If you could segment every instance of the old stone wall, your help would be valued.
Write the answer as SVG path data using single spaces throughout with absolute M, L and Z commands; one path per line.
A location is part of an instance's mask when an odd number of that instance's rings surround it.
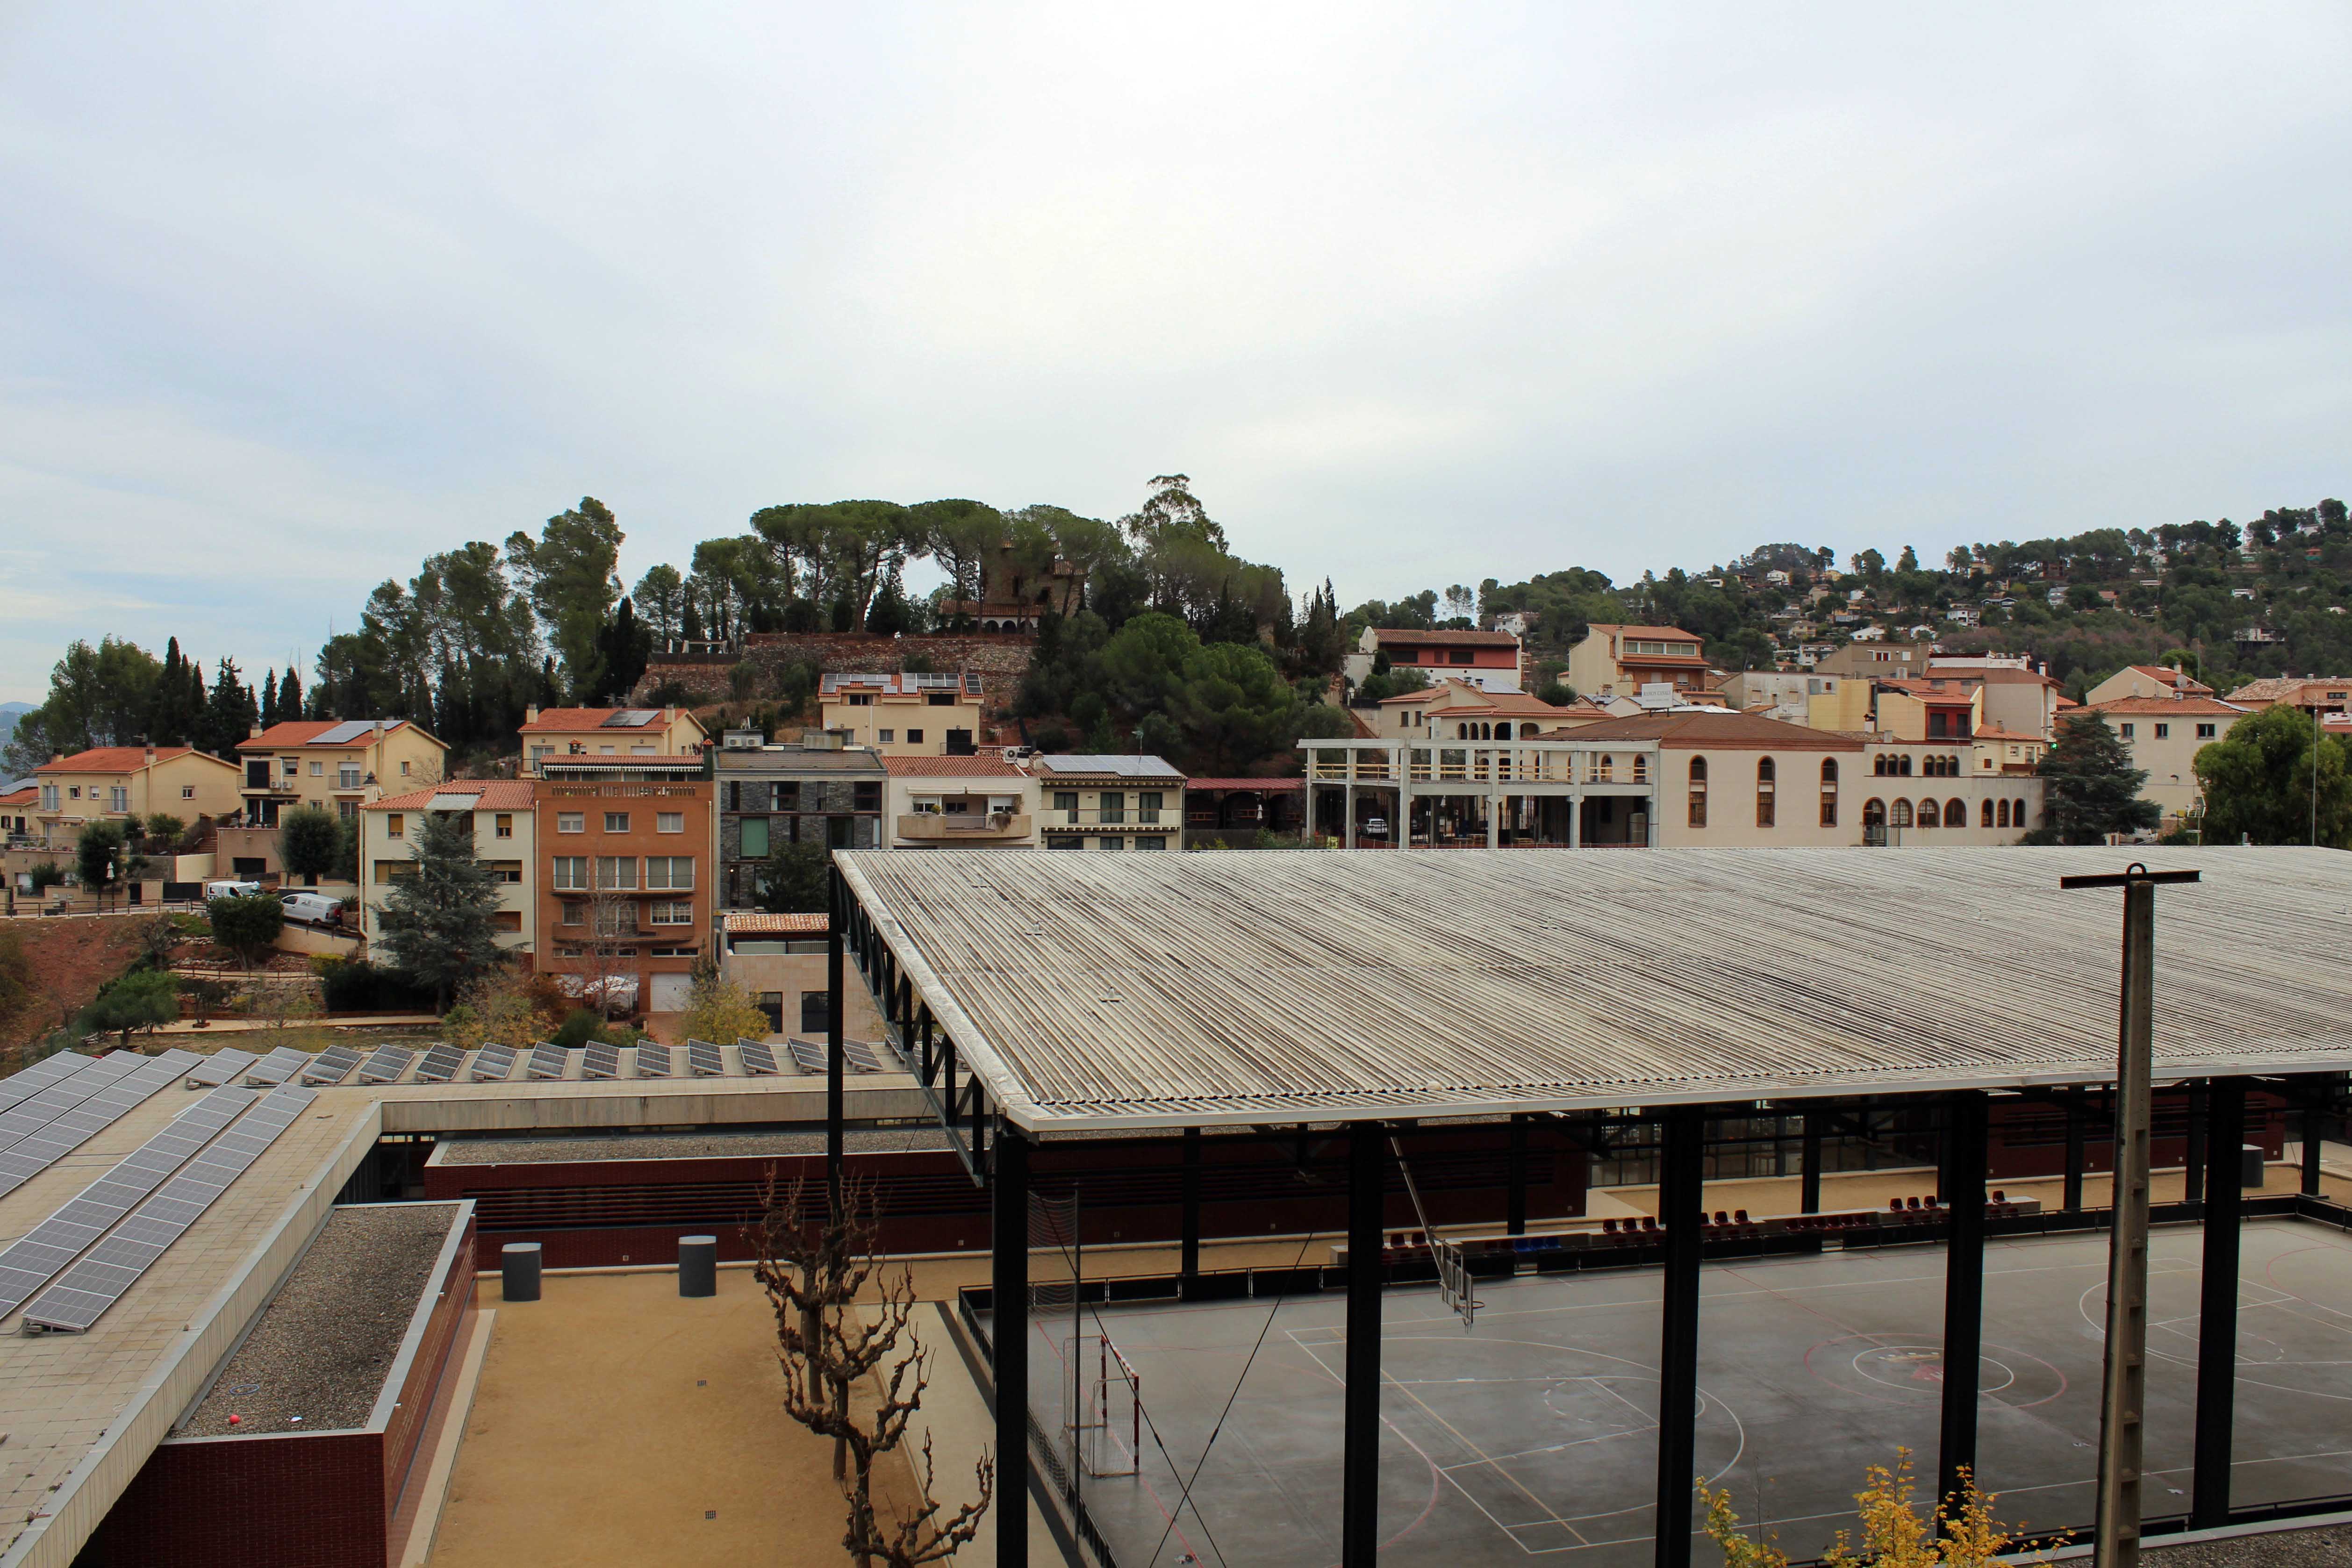
M 913 661 L 927 661 L 933 673 L 972 672 L 982 676 L 985 702 L 992 710 L 1008 706 L 1028 665 L 1034 639 L 1019 634 L 930 634 L 899 638 L 865 633 L 748 633 L 741 656 L 760 673 L 753 698 L 773 696 L 780 671 L 795 663 L 813 662 L 828 673 L 896 672 Z M 646 703 L 663 683 L 675 680 L 704 701 L 718 702 L 731 699 L 730 674 L 736 659 L 696 654 L 655 653 L 632 701 Z

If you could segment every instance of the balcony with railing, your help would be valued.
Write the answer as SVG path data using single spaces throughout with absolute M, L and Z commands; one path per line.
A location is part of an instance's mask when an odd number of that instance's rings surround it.
M 1024 840 L 1031 836 L 1035 819 L 1026 812 L 995 811 L 949 812 L 919 811 L 902 814 L 897 818 L 897 835 L 902 841 L 916 843 L 981 843 Z

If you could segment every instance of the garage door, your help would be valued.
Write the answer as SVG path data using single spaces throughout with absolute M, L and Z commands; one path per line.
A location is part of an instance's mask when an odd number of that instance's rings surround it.
M 655 1012 L 681 1011 L 688 1008 L 692 977 L 683 974 L 657 974 L 651 977 L 648 1009 Z

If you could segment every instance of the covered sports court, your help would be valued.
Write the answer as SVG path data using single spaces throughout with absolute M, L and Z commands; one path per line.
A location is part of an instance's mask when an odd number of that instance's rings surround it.
M 1238 853 L 1144 857 L 847 852 L 835 858 L 836 964 L 856 963 L 994 1211 L 995 1286 L 982 1302 L 999 1384 L 1058 1388 L 1054 1310 L 1036 1312 L 1031 1152 L 1064 1140 L 1317 1138 L 1346 1147 L 1344 1238 L 1283 1278 L 1247 1281 L 1250 1312 L 1197 1264 L 1198 1204 L 1186 1193 L 1185 1267 L 1170 1285 L 1080 1286 L 1077 1301 L 1135 1366 L 1155 1436 L 1129 1477 L 1087 1477 L 1055 1454 L 1058 1401 L 998 1401 L 1000 1462 L 1041 1470 L 1094 1561 L 1377 1561 L 1583 1552 L 1582 1562 L 1691 1561 L 1693 1475 L 1720 1473 L 1801 1552 L 1832 1523 L 1863 1463 L 1910 1445 L 1929 1495 L 1979 1463 L 1994 1490 L 2018 1463 L 2051 1506 L 2022 1511 L 2044 1530 L 2088 1524 L 2080 1489 L 2097 1443 L 2097 1375 L 2105 1246 L 2099 1215 L 2078 1209 L 2085 1122 L 2116 1073 L 2119 898 L 2058 885 L 2062 876 L 2123 871 L 2119 850 L 1858 850 L 1590 853 Z M 2189 1518 L 2216 1523 L 2350 1490 L 2326 1444 L 2345 1256 L 2330 1224 L 2352 1218 L 2312 1195 L 2242 1200 L 2238 1159 L 2204 1160 L 2187 1200 L 2156 1213 L 2146 1515 L 2159 1517 L 2176 1480 Z M 2315 1127 L 2352 1057 L 2336 974 L 2352 919 L 2352 862 L 2327 852 L 2228 850 L 2163 856 L 2202 882 L 2165 889 L 2155 927 L 2153 1033 L 2157 1081 L 2199 1086 L 2194 1129 L 2215 1154 L 2241 1146 L 2253 1103 Z M 1434 1126 L 1486 1124 L 1516 1150 L 1530 1128 L 1658 1128 L 1662 1219 L 1605 1257 L 1545 1255 L 1537 1237 L 1470 1260 L 1412 1231 L 1414 1137 Z M 1827 1122 L 1897 1104 L 1931 1107 L 1940 1132 L 1941 1200 L 1905 1236 L 1706 1222 L 1708 1126 L 1770 1110 Z M 1987 1203 L 1988 1106 L 2011 1098 L 2067 1105 L 2068 1203 L 2054 1216 Z M 1439 1312 L 1431 1270 L 1486 1303 L 1473 1326 Z M 1027 1563 L 1024 1528 L 1008 1513 L 999 1562 Z M 1253 1404 L 1200 1459 L 1223 1401 Z M 1237 1558 L 1207 1539 L 1230 1517 L 1249 1542 Z M 2179 1276 L 2183 1264 L 2241 1289 L 2206 1291 Z M 832 1051 L 833 1136 L 841 1139 L 839 1050 Z M 2189 1322 L 2186 1394 L 2172 1363 Z

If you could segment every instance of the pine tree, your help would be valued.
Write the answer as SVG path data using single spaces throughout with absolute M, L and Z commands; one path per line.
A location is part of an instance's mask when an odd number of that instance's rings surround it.
M 383 947 L 391 963 L 419 988 L 432 990 L 445 1010 L 459 987 L 498 963 L 499 952 L 493 930 L 500 890 L 488 865 L 476 859 L 472 813 L 421 813 L 412 852 L 413 873 L 394 880 L 385 898 L 379 919 Z
M 2102 843 L 2108 834 L 2154 829 L 2161 819 L 2158 806 L 2139 795 L 2148 774 L 2132 767 L 2129 751 L 2099 714 L 2076 714 L 2066 718 L 2058 741 L 2041 761 L 2040 773 L 2046 781 L 2046 827 L 2039 831 L 2065 844 Z
M 145 730 L 151 742 L 160 747 L 190 744 L 194 725 L 187 692 L 187 662 L 182 653 L 175 636 L 169 639 L 163 663 L 153 690 Z
M 259 722 L 265 730 L 275 727 L 280 720 L 278 684 L 274 668 L 267 670 L 259 689 Z
M 236 662 L 225 656 L 218 663 L 216 678 L 207 706 L 204 728 L 207 741 L 204 748 L 221 758 L 235 758 L 236 747 L 248 737 L 259 716 L 254 690 L 242 683 Z
M 278 703 L 281 722 L 293 722 L 305 717 L 302 693 L 294 667 L 290 664 L 280 677 Z

